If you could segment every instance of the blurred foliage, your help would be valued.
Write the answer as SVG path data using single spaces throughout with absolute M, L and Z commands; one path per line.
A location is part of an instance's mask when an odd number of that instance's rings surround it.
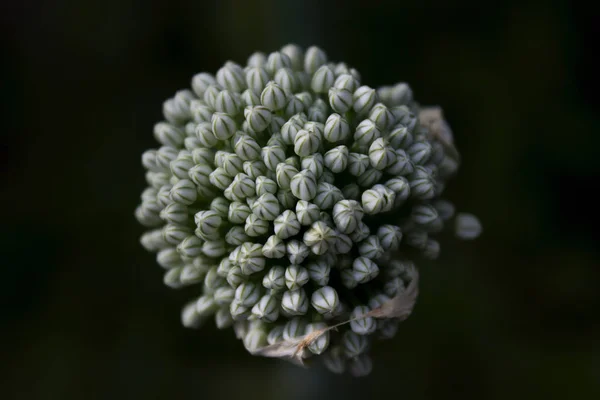
M 33 399 L 128 398 L 185 399 L 203 397 L 279 399 L 342 397 L 346 399 L 396 396 L 411 399 L 454 398 L 471 399 L 594 398 L 600 395 L 600 316 L 597 200 L 592 191 L 600 176 L 597 60 L 591 52 L 598 26 L 591 12 L 565 1 L 536 3 L 511 1 L 498 6 L 458 3 L 363 1 L 133 1 L 73 2 L 58 0 L 43 3 L 6 1 L 0 14 L 3 61 L 0 65 L 4 140 L 0 146 L 4 184 L 2 190 L 2 327 L 3 398 Z M 474 243 L 445 238 L 439 262 L 421 264 L 422 286 L 418 307 L 394 340 L 376 345 L 374 374 L 363 380 L 353 380 L 249 356 L 230 331 L 218 332 L 212 325 L 195 332 L 180 327 L 179 309 L 194 292 L 170 290 L 162 284 L 162 271 L 137 242 L 141 231 L 132 214 L 145 181 L 139 159 L 142 151 L 153 146 L 152 125 L 161 118 L 162 101 L 187 84 L 194 72 L 215 70 L 228 59 L 243 62 L 253 50 L 272 51 L 289 42 L 321 45 L 331 58 L 355 66 L 370 86 L 409 81 L 419 102 L 443 106 L 463 156 L 462 170 L 446 194 L 463 210 L 477 213 L 484 225 L 484 235 Z

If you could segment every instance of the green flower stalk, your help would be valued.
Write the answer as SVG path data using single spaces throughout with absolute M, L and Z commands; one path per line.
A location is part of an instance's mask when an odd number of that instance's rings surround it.
M 441 248 L 435 236 L 449 227 L 460 239 L 475 239 L 481 232 L 481 225 L 473 214 L 456 213 L 454 205 L 442 197 L 445 186 L 457 171 L 461 159 L 439 108 L 420 108 L 406 82 L 375 89 L 362 83 L 359 73 L 345 64 L 330 61 L 324 51 L 314 46 L 305 50 L 291 43 L 273 54 L 251 54 L 245 67 L 228 60 L 214 75 L 203 71 L 192 78 L 191 89 L 181 90 L 163 104 L 164 119 L 153 127 L 158 146 L 141 154 L 148 187 L 144 189 L 134 217 L 148 230 L 139 239 L 145 249 L 156 254 L 156 262 L 165 270 L 164 283 L 171 288 L 197 287 L 197 295 L 182 307 L 182 325 L 197 329 L 212 318 L 219 329 L 232 328 L 250 354 L 286 358 L 303 365 L 320 360 L 333 372 L 364 376 L 374 367 L 368 351 L 377 340 L 395 337 L 399 323 L 411 314 L 418 291 L 418 274 L 413 259 L 437 259 Z

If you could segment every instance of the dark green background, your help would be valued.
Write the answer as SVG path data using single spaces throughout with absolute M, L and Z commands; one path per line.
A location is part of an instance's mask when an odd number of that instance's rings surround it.
M 1 398 L 30 399 L 293 399 L 316 398 L 373 399 L 586 399 L 600 396 L 600 318 L 597 184 L 600 176 L 597 42 L 599 19 L 589 10 L 574 7 L 571 2 L 504 2 L 502 6 L 407 1 L 213 1 L 111 1 L 93 2 L 55 1 L 3 1 L 0 14 L 2 116 L 2 224 L 0 362 L 6 367 L 1 375 Z M 132 215 L 145 185 L 140 153 L 155 145 L 151 128 L 161 117 L 162 101 L 189 84 L 192 75 L 203 70 L 214 72 L 228 59 L 243 63 L 253 50 L 272 51 L 289 42 L 321 45 L 332 60 L 344 61 L 358 69 L 371 87 L 407 80 L 422 104 L 442 104 L 463 156 L 463 168 L 446 193 L 459 209 L 476 213 L 484 223 L 485 233 L 474 243 L 445 238 L 439 262 L 420 263 L 422 282 L 419 303 L 394 340 L 375 345 L 373 375 L 359 381 L 318 370 L 301 370 L 279 361 L 249 356 L 230 330 L 220 332 L 211 326 L 195 332 L 180 326 L 179 311 L 195 290 L 174 291 L 162 285 L 162 270 L 137 242 L 142 230 Z

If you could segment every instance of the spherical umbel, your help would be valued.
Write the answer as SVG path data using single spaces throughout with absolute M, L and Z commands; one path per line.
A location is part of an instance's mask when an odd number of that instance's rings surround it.
M 163 284 L 174 289 L 194 286 L 196 295 L 180 311 L 182 325 L 195 329 L 214 322 L 218 329 L 231 329 L 250 354 L 289 359 L 300 365 L 306 357 L 323 362 L 330 371 L 360 377 L 370 373 L 377 361 L 370 358 L 370 347 L 379 345 L 380 339 L 392 339 L 415 305 L 418 288 L 418 273 L 414 260 L 434 260 L 443 256 L 441 234 L 450 229 L 458 239 L 472 240 L 482 233 L 481 222 L 472 214 L 459 210 L 442 196 L 451 178 L 456 178 L 461 159 L 440 108 L 421 108 L 408 84 L 403 82 L 375 88 L 362 81 L 359 72 L 347 63 L 329 60 L 323 49 L 288 44 L 275 51 L 252 53 L 244 66 L 228 60 L 216 71 L 195 73 L 187 89 L 178 90 L 161 104 L 163 119 L 152 126 L 157 145 L 140 155 L 146 183 L 133 215 L 145 230 L 138 239 L 163 270 Z

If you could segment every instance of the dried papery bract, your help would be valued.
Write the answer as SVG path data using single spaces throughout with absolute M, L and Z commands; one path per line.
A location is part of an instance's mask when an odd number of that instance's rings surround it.
M 200 328 L 213 319 L 218 329 L 232 329 L 250 354 L 287 359 L 299 365 L 322 361 L 333 372 L 364 376 L 378 365 L 369 356 L 370 348 L 396 335 L 399 323 L 410 316 L 418 296 L 418 275 L 414 259 L 433 260 L 444 254 L 437 234 L 451 229 L 457 238 L 471 240 L 483 231 L 477 217 L 457 209 L 442 195 L 451 178 L 456 177 L 461 159 L 440 107 L 421 108 L 406 81 L 375 89 L 362 81 L 359 72 L 347 63 L 331 61 L 323 50 L 315 46 L 304 49 L 292 44 L 270 53 L 256 52 L 248 57 L 245 67 L 230 59 L 214 73 L 200 72 L 191 79 L 191 89 L 179 90 L 163 104 L 164 120 L 155 124 L 152 132 L 158 144 L 141 155 L 147 185 L 133 214 L 146 231 L 140 236 L 140 244 L 155 255 L 157 264 L 164 269 L 164 284 L 174 289 L 196 285 L 197 295 L 182 309 L 182 323 L 188 328 Z

